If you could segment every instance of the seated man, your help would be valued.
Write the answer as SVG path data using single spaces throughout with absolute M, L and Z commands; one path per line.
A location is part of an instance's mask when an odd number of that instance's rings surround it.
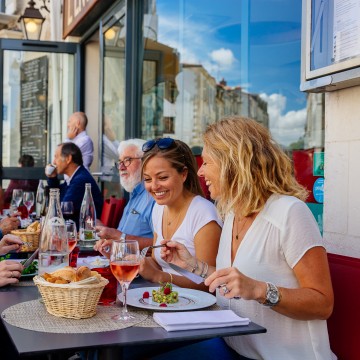
M 141 176 L 141 159 L 143 155 L 142 146 L 146 141 L 139 139 L 131 139 L 121 142 L 118 148 L 119 160 L 117 164 L 120 176 L 120 183 L 125 190 L 130 193 L 129 201 L 126 206 L 119 224 L 118 229 L 114 229 L 102 226 L 97 226 L 98 235 L 103 239 L 118 239 L 122 238 L 138 240 L 140 249 L 153 244 L 152 214 L 152 210 L 154 205 L 154 199 L 146 192 Z M 100 251 L 109 244 L 103 240 L 99 240 L 95 246 L 95 250 Z
M 69 201 L 73 202 L 74 210 L 73 219 L 79 228 L 79 217 L 81 205 L 85 191 L 85 183 L 91 183 L 91 190 L 96 210 L 96 214 L 98 219 L 100 218 L 103 204 L 103 197 L 97 184 L 91 174 L 87 171 L 83 165 L 83 158 L 80 150 L 74 143 L 69 142 L 58 145 L 55 153 L 53 163 L 56 167 L 52 174 L 48 176 L 48 184 L 50 188 L 60 188 L 60 202 Z M 66 181 L 61 184 L 60 183 L 57 177 L 58 174 L 68 175 Z

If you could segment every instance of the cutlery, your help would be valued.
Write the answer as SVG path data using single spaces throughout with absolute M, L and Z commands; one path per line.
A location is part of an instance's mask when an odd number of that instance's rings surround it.
M 205 279 L 206 278 L 201 277 L 201 276 L 186 270 L 174 264 L 170 263 L 169 262 L 169 266 L 174 270 L 192 281 L 197 284 L 203 283 Z M 218 290 L 219 289 L 224 286 L 226 286 L 226 284 L 222 284 L 218 286 Z M 238 300 L 241 298 L 239 297 L 233 297 L 233 299 Z
M 23 265 L 24 269 L 28 267 L 33 261 L 37 255 L 39 251 L 39 247 L 26 261 Z
M 149 249 L 160 248 L 160 247 L 164 247 L 167 245 L 163 244 L 160 244 L 162 245 L 156 245 L 148 246 L 142 249 L 141 253 L 140 254 L 143 259 L 146 255 Z

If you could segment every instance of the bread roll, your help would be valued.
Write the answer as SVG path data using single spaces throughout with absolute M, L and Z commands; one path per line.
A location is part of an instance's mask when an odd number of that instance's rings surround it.
M 76 281 L 76 270 L 73 268 L 69 266 L 64 267 L 64 268 L 54 271 L 54 272 L 50 274 L 54 276 L 60 277 L 71 282 L 72 281 Z
M 76 274 L 75 281 L 79 281 L 83 280 L 92 276 L 90 268 L 89 268 L 86 266 L 81 266 L 76 270 Z

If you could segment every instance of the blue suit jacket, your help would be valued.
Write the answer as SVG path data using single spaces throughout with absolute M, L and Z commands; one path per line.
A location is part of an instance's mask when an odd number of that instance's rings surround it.
M 84 166 L 80 166 L 72 178 L 69 185 L 64 181 L 61 185 L 58 178 L 48 178 L 48 184 L 50 188 L 60 188 L 60 202 L 67 201 L 72 201 L 74 208 L 74 214 L 73 219 L 76 223 L 78 228 L 79 224 L 79 219 L 81 204 L 84 196 L 85 190 L 85 183 L 91 183 L 91 189 L 94 202 L 96 210 L 96 215 L 98 219 L 100 219 L 103 205 L 103 197 L 97 184 L 91 174 L 86 170 Z

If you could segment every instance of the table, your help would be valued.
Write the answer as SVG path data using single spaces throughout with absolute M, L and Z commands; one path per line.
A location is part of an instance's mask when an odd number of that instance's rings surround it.
M 247 326 L 211 329 L 168 332 L 162 328 L 150 328 L 132 327 L 114 331 L 85 334 L 60 334 L 37 332 L 15 327 L 1 320 L 0 329 L 1 346 L 3 349 L 5 342 L 9 343 L 9 351 L 13 353 L 11 359 L 28 358 L 38 359 L 47 354 L 54 354 L 45 358 L 50 359 L 67 359 L 69 353 L 84 350 L 91 350 L 98 349 L 100 354 L 99 359 L 113 359 L 116 352 L 116 360 L 124 352 L 131 347 L 150 347 L 156 345 L 158 349 L 160 343 L 163 350 L 170 344 L 172 348 L 177 345 L 186 345 L 190 343 L 217 337 L 265 333 L 266 329 L 252 322 Z M 0 313 L 8 307 L 21 302 L 37 299 L 39 295 L 36 287 L 8 286 L 0 289 Z M 139 277 L 133 281 L 132 287 L 154 286 L 146 281 Z

